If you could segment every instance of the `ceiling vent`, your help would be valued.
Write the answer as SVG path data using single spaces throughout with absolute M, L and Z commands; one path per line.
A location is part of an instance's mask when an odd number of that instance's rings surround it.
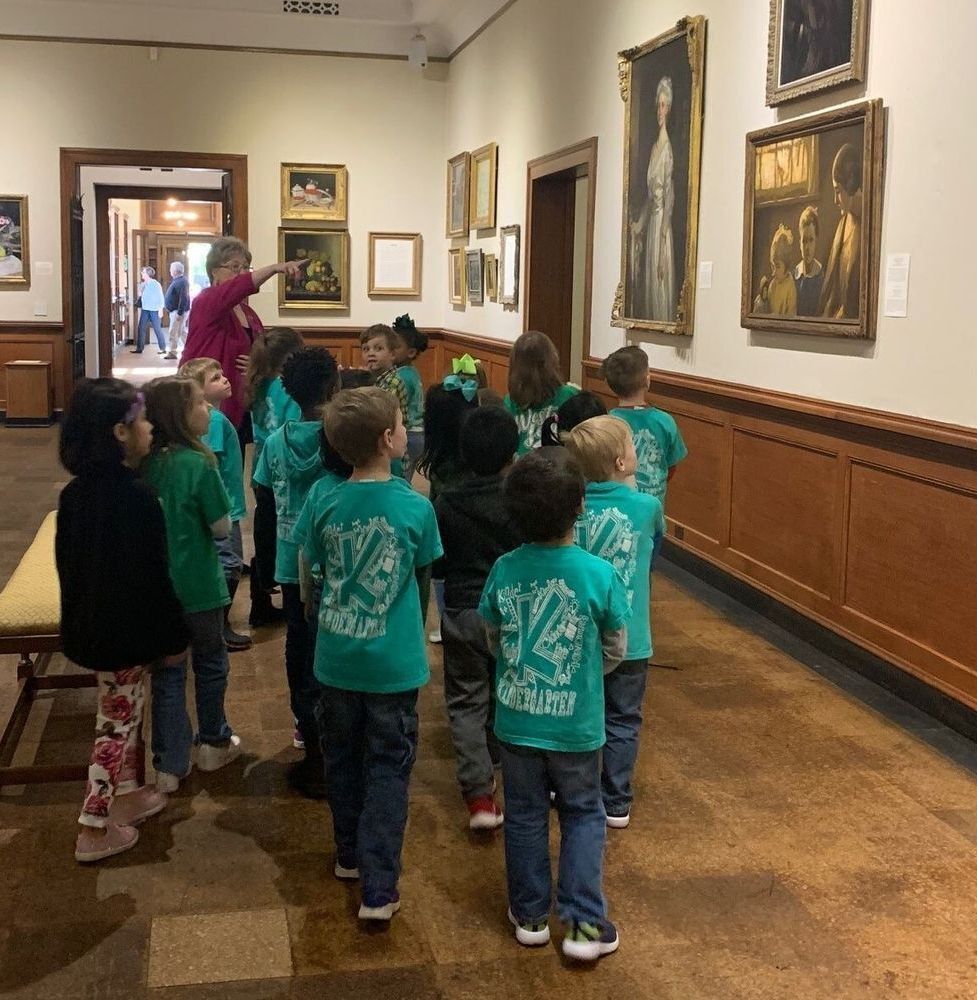
M 282 11 L 286 14 L 296 14 L 320 16 L 338 16 L 340 12 L 340 4 L 336 2 L 328 2 L 328 0 L 282 0 Z

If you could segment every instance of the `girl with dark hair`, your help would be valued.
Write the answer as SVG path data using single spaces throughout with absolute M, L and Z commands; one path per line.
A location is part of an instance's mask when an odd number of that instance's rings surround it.
M 136 469 L 149 452 L 154 429 L 147 419 L 143 395 L 121 379 L 101 378 L 78 383 L 61 427 L 60 459 L 74 478 L 60 493 L 55 548 L 61 593 L 61 632 L 65 657 L 98 675 L 96 734 L 75 850 L 76 860 L 89 862 L 116 855 L 132 847 L 139 837 L 135 826 L 166 808 L 167 798 L 160 790 L 142 784 L 145 769 L 142 724 L 146 674 L 151 664 L 168 665 L 182 661 L 189 637 L 183 611 L 170 580 L 163 514 L 154 492 L 136 476 Z M 150 608 L 150 614 L 134 616 L 118 613 L 122 607 Z
M 515 417 L 520 433 L 518 455 L 540 447 L 543 422 L 569 398 L 580 390 L 576 387 L 564 382 L 560 370 L 560 360 L 555 345 L 546 335 L 538 331 L 527 331 L 515 341 L 511 350 L 508 383 L 508 393 L 502 404 Z
M 419 459 L 424 450 L 424 392 L 420 375 L 414 363 L 416 359 L 428 347 L 428 336 L 417 328 L 409 313 L 395 318 L 392 325 L 396 343 L 394 357 L 397 373 L 407 389 L 408 405 L 406 420 L 408 435 L 408 449 L 404 459 L 404 477 L 409 484 Z
M 564 447 L 563 437 L 577 425 L 594 416 L 606 415 L 607 411 L 606 406 L 596 394 L 586 391 L 582 391 L 572 396 L 544 421 L 541 434 L 541 447 Z
M 249 358 L 245 389 L 246 405 L 250 408 L 252 415 L 254 449 L 253 466 L 257 465 L 264 443 L 272 432 L 289 420 L 301 420 L 301 409 L 284 389 L 281 379 L 282 368 L 289 357 L 305 345 L 301 334 L 290 328 L 282 327 L 269 329 L 255 339 Z

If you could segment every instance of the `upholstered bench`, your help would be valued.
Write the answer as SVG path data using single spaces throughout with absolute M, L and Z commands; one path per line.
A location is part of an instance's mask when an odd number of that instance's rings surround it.
M 18 653 L 17 677 L 18 691 L 12 712 L 0 735 L 0 785 L 84 779 L 88 767 L 82 764 L 11 767 L 7 765 L 37 691 L 95 686 L 95 674 L 44 675 L 43 670 L 48 665 L 52 653 L 60 650 L 60 591 L 54 552 L 56 513 L 52 512 L 46 516 L 33 541 L 0 595 L 0 654 Z

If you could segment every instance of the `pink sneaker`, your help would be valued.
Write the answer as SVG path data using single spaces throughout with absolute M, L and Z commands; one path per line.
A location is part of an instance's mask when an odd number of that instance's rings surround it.
M 469 829 L 474 830 L 494 830 L 503 825 L 504 817 L 502 813 L 491 796 L 482 796 L 468 802 L 469 816 Z
M 121 826 L 136 826 L 163 811 L 168 803 L 168 797 L 154 786 L 143 786 L 128 794 L 114 796 L 109 815 L 111 821 Z
M 111 822 L 105 827 L 105 835 L 97 836 L 93 831 L 85 830 L 79 833 L 76 842 L 75 859 L 81 863 L 95 862 L 122 853 L 136 845 L 139 836 L 138 830 L 130 826 L 121 826 Z

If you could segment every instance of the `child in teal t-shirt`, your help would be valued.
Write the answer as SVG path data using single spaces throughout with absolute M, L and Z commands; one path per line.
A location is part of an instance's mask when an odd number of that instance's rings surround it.
M 551 891 L 548 841 L 549 791 L 553 788 L 561 829 L 560 877 L 557 892 L 559 916 L 568 925 L 562 950 L 570 958 L 592 961 L 618 948 L 617 931 L 607 919 L 601 872 L 606 830 L 600 783 L 600 749 L 605 740 L 603 674 L 619 662 L 626 648 L 626 626 L 631 614 L 623 582 L 611 565 L 573 545 L 575 523 L 583 504 L 585 482 L 561 454 L 533 453 L 519 460 L 507 477 L 503 495 L 506 508 L 528 543 L 498 559 L 486 582 L 479 608 L 497 655 L 495 732 L 500 741 L 505 792 L 505 847 L 510 913 L 518 943 L 529 946 L 547 943 Z
M 231 530 L 228 537 L 214 540 L 225 578 L 231 603 L 224 608 L 224 639 L 229 651 L 247 650 L 252 644 L 250 637 L 236 632 L 230 626 L 229 615 L 241 577 L 243 565 L 243 545 L 240 522 L 247 514 L 244 494 L 243 463 L 238 434 L 228 418 L 219 409 L 220 404 L 231 396 L 232 388 L 218 361 L 208 358 L 195 358 L 180 367 L 178 374 L 182 377 L 191 378 L 200 386 L 211 409 L 208 430 L 200 440 L 216 456 L 218 472 L 231 503 Z
M 360 919 L 388 921 L 400 906 L 398 883 L 408 807 L 408 785 L 416 753 L 418 688 L 429 678 L 416 575 L 443 553 L 431 502 L 391 475 L 391 459 L 404 455 L 408 435 L 395 396 L 379 388 L 343 389 L 324 410 L 326 439 L 354 469 L 348 481 L 328 492 L 318 510 L 303 515 L 303 559 L 322 568 L 323 584 L 315 658 L 315 676 L 324 687 L 318 712 L 337 855 L 334 873 L 340 878 L 361 878 L 362 893 Z
M 647 405 L 646 395 L 650 382 L 647 356 L 639 346 L 631 345 L 613 352 L 603 363 L 603 374 L 609 386 L 619 398 L 618 407 L 611 410 L 611 414 L 626 421 L 631 428 L 637 457 L 636 485 L 640 491 L 655 496 L 664 506 L 668 484 L 678 463 L 686 457 L 688 452 L 674 418 L 663 410 Z
M 290 327 L 268 329 L 256 338 L 250 352 L 246 382 L 246 401 L 251 412 L 254 452 L 252 470 L 256 468 L 267 437 L 288 421 L 301 419 L 301 407 L 285 390 L 281 377 L 282 368 L 289 357 L 304 346 L 302 336 Z
M 409 484 L 413 477 L 413 472 L 424 449 L 424 390 L 421 377 L 415 365 L 416 358 L 428 348 L 428 334 L 418 330 L 408 313 L 394 319 L 392 326 L 395 336 L 395 345 L 394 355 L 397 373 L 407 390 L 407 406 L 406 423 L 408 435 L 408 447 L 404 462 L 403 475 Z
M 607 739 L 602 756 L 602 788 L 608 826 L 622 829 L 629 824 L 633 795 L 631 782 L 637 756 L 649 659 L 653 652 L 650 622 L 650 575 L 653 556 L 664 533 L 664 518 L 661 504 L 655 497 L 639 492 L 628 484 L 638 462 L 630 429 L 624 421 L 614 416 L 597 416 L 574 427 L 565 438 L 567 450 L 588 481 L 584 511 L 576 525 L 576 544 L 610 563 L 623 577 L 633 615 L 628 632 L 628 645 L 623 663 L 604 678 L 605 721 Z

